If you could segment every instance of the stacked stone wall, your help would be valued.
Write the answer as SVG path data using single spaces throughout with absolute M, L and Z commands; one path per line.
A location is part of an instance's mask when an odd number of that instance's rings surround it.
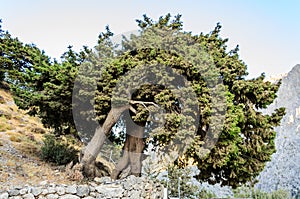
M 36 186 L 31 186 L 27 185 L 14 187 L 8 190 L 0 190 L 0 199 L 32 199 L 36 198 L 41 199 L 78 199 L 82 198 L 87 199 L 99 198 L 104 199 L 163 199 L 163 190 L 164 188 L 161 184 L 153 182 L 153 181 L 145 177 L 140 177 L 130 176 L 125 179 L 112 182 L 109 177 L 99 178 L 95 178 L 95 180 L 84 184 L 64 185 L 60 184 L 60 185 L 51 183 L 43 182 Z

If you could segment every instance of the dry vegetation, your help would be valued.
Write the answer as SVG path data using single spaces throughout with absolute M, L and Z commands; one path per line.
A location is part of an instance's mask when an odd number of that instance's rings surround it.
M 43 136 L 48 130 L 44 128 L 39 119 L 39 118 L 27 115 L 25 111 L 18 109 L 13 100 L 9 92 L 0 89 L 0 157 L 0 191 L 7 188 L 12 185 L 37 184 L 42 181 L 68 184 L 70 182 L 67 178 L 65 173 L 62 172 L 63 168 L 56 167 L 40 160 L 39 155 L 40 149 L 42 145 Z
M 38 118 L 27 115 L 25 111 L 19 109 L 14 103 L 13 99 L 8 91 L 0 90 L 0 95 L 3 100 L 4 98 L 4 103 L 0 103 L 0 132 L 5 132 L 6 135 L 8 135 L 10 140 L 15 148 L 24 153 L 32 155 L 37 154 L 38 151 L 42 143 L 43 134 L 47 131 L 43 126 Z

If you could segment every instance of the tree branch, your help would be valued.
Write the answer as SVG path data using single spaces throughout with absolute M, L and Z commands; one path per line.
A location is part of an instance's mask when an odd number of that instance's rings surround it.
M 131 106 L 128 108 L 135 114 L 137 114 L 137 110 L 136 110 Z
M 160 107 L 155 103 L 153 102 L 148 102 L 140 101 L 130 100 L 129 103 L 132 104 L 141 104 L 146 108 L 148 107 L 145 105 L 152 105 L 158 108 Z

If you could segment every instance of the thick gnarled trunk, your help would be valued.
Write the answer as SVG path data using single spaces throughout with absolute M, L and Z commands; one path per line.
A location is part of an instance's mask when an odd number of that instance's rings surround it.
M 80 163 L 82 166 L 82 171 L 84 175 L 89 177 L 93 177 L 97 176 L 97 168 L 95 164 L 95 162 L 96 158 L 100 151 L 107 137 L 110 133 L 112 128 L 119 119 L 121 115 L 128 107 L 124 106 L 123 107 L 115 108 L 111 109 L 107 116 L 105 121 L 102 126 L 97 128 L 93 137 L 86 147 L 83 153 L 84 153 L 82 159 L 81 157 Z
M 140 176 L 141 172 L 142 164 L 142 155 L 145 145 L 143 139 L 144 130 L 145 126 L 140 126 L 134 123 L 131 118 L 129 112 L 128 107 L 121 107 L 119 108 L 115 108 L 110 111 L 105 121 L 101 127 L 97 128 L 93 137 L 86 147 L 83 153 L 80 163 L 82 167 L 82 171 L 85 176 L 90 177 L 96 177 L 99 172 L 97 167 L 95 161 L 107 137 L 111 132 L 112 128 L 119 119 L 122 113 L 126 110 L 125 114 L 126 130 L 126 138 L 123 149 L 123 154 L 116 167 L 111 174 L 111 179 L 117 179 L 120 173 L 126 168 L 130 165 L 130 173 L 136 176 Z
M 136 124 L 131 121 L 126 120 L 126 138 L 125 143 L 123 149 L 123 154 L 120 160 L 113 171 L 111 175 L 112 180 L 113 179 L 117 179 L 119 175 L 125 168 L 130 167 L 130 174 L 137 176 L 141 176 L 142 162 L 142 155 L 144 148 L 145 145 L 143 139 L 144 130 L 144 126 L 140 126 Z

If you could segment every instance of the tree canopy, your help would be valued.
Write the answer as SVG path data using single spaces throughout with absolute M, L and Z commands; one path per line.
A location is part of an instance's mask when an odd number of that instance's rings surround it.
M 52 59 L 48 56 L 34 44 L 25 44 L 17 38 L 13 38 L 9 32 L 0 29 L 0 62 L 1 66 L 0 71 L 0 81 L 5 81 L 9 83 L 11 90 L 14 94 L 15 103 L 22 109 L 27 110 L 30 115 L 37 115 L 41 118 L 44 125 L 49 128 L 53 128 L 57 134 L 70 133 L 76 133 L 75 127 L 72 114 L 72 92 L 75 78 L 77 75 L 79 66 L 84 59 L 84 55 L 88 50 L 85 46 L 82 52 L 77 53 L 73 51 L 71 45 L 61 58 L 61 62 Z
M 68 128 L 76 129 L 84 135 L 93 132 L 92 139 L 87 146 L 81 164 L 90 168 L 104 143 L 103 138 L 114 134 L 112 127 L 117 124 L 120 118 L 125 121 L 126 130 L 124 143 L 123 162 L 118 169 L 122 170 L 128 164 L 136 170 L 131 173 L 140 173 L 140 154 L 150 146 L 165 152 L 177 151 L 176 164 L 182 168 L 192 164 L 199 168 L 198 179 L 213 184 L 218 182 L 235 187 L 252 180 L 257 176 L 275 151 L 274 139 L 276 134 L 274 127 L 278 126 L 284 114 L 284 108 L 277 109 L 270 115 L 263 114 L 262 110 L 274 101 L 280 82 L 275 84 L 265 81 L 264 74 L 256 78 L 247 79 L 247 67 L 238 54 L 239 48 L 227 50 L 227 40 L 220 37 L 221 25 L 219 24 L 208 34 L 194 34 L 184 31 L 180 14 L 173 18 L 169 14 L 154 21 L 145 15 L 142 20 L 137 20 L 139 33 L 123 39 L 121 45 L 115 46 L 112 40 L 112 34 L 108 28 L 106 32 L 99 35 L 98 44 L 93 51 L 86 48 L 78 54 L 70 48 L 64 56 L 62 62 L 50 62 L 48 57 L 33 45 L 25 45 L 18 41 L 10 38 L 6 40 L 6 36 L 1 31 L 1 38 L 9 43 L 1 42 L 1 63 L 6 71 L 12 66 L 17 67 L 12 70 L 17 72 L 17 76 L 7 75 L 14 88 L 17 103 L 21 108 L 28 109 L 41 116 L 45 124 L 57 129 Z M 9 48 L 14 43 L 20 46 L 17 50 Z M 27 55 L 18 52 L 24 48 Z M 86 170 L 87 176 L 92 173 Z M 100 124 L 98 128 L 96 121 Z M 5 73 L 1 71 L 3 77 Z
M 112 110 L 113 106 L 123 100 L 130 104 L 129 108 L 131 117 L 137 124 L 144 126 L 149 120 L 149 113 L 156 105 L 162 107 L 165 111 L 163 128 L 150 127 L 146 131 L 150 132 L 151 139 L 146 140 L 159 147 L 170 146 L 174 145 L 174 139 L 186 146 L 193 130 L 186 128 L 178 130 L 180 125 L 189 125 L 188 123 L 193 121 L 183 117 L 182 112 L 182 102 L 174 93 L 172 89 L 166 87 L 166 82 L 171 82 L 178 87 L 183 86 L 180 82 L 170 80 L 170 73 L 166 74 L 162 66 L 167 66 L 173 69 L 177 73 L 184 76 L 190 84 L 197 96 L 198 109 L 191 110 L 187 115 L 199 119 L 199 125 L 187 150 L 176 159 L 177 164 L 184 167 L 190 162 L 197 165 L 200 171 L 198 179 L 202 181 L 207 181 L 213 184 L 219 182 L 225 185 L 237 186 L 253 179 L 257 176 L 275 151 L 274 141 L 275 137 L 274 127 L 279 125 L 285 109 L 281 108 L 270 115 L 264 115 L 261 111 L 274 101 L 280 82 L 273 84 L 266 82 L 264 74 L 254 79 L 247 79 L 246 65 L 238 56 L 238 47 L 232 50 L 228 50 L 226 44 L 228 40 L 220 37 L 221 27 L 218 23 L 214 30 L 208 34 L 193 35 L 189 32 L 182 31 L 182 23 L 178 14 L 172 22 L 169 14 L 155 22 L 145 15 L 143 20 L 137 20 L 140 30 L 140 35 L 133 35 L 128 39 L 124 39 L 122 45 L 123 49 L 110 54 L 109 59 L 102 67 L 100 80 L 98 80 L 95 101 L 95 108 L 98 121 L 102 124 L 107 120 L 108 113 Z M 123 98 L 114 100 L 116 87 L 120 82 L 139 82 L 139 74 L 152 67 L 154 72 L 151 80 L 144 79 L 145 84 L 141 84 L 137 89 L 135 84 L 126 84 L 119 87 L 120 91 L 116 96 Z M 217 128 L 213 122 L 221 117 L 225 116 L 220 132 L 209 133 L 210 129 Z M 211 151 L 203 156 L 203 149 L 209 148 L 209 141 L 214 141 L 216 134 L 218 139 Z M 213 90 L 218 88 L 211 85 L 221 86 L 221 92 L 220 96 L 213 95 Z M 132 76 L 126 74 L 139 68 Z M 193 64 L 201 65 L 199 72 Z M 224 97 L 223 101 L 213 99 L 217 97 Z M 225 102 L 225 104 L 214 104 L 214 102 Z M 133 86 L 132 90 L 128 89 L 128 85 Z M 216 70 L 211 70 L 213 64 Z M 213 136 L 209 139 L 204 139 L 208 136 Z M 192 50 L 196 52 L 184 53 Z M 224 114 L 222 108 L 226 107 Z M 184 119 L 188 124 L 183 124 Z

